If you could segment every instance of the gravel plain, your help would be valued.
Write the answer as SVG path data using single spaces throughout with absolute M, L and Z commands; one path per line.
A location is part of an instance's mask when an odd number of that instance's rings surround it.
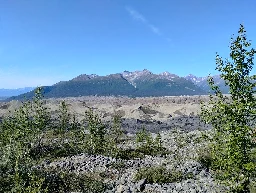
M 160 133 L 163 146 L 173 153 L 162 156 L 147 156 L 142 159 L 135 159 L 125 160 L 108 157 L 100 155 L 93 155 L 83 154 L 62 158 L 52 162 L 48 160 L 43 161 L 37 168 L 57 168 L 61 170 L 67 170 L 78 174 L 91 172 L 93 174 L 104 173 L 106 177 L 104 182 L 109 185 L 106 192 L 117 193 L 139 192 L 166 193 L 186 192 L 197 193 L 224 192 L 227 188 L 220 185 L 213 178 L 210 172 L 199 163 L 198 159 L 198 153 L 203 151 L 207 144 L 201 141 L 202 133 L 211 136 L 211 126 L 203 123 L 198 116 L 200 112 L 200 102 L 209 100 L 208 96 L 183 96 L 179 97 L 157 97 L 139 98 L 117 97 L 83 97 L 73 98 L 47 99 L 45 103 L 52 115 L 56 112 L 61 101 L 65 100 L 71 112 L 77 115 L 78 119 L 83 120 L 84 110 L 92 109 L 100 116 L 105 123 L 110 123 L 114 115 L 119 115 L 121 118 L 121 127 L 131 139 L 134 137 L 137 132 L 143 128 L 151 132 L 153 138 L 156 137 L 156 133 Z M 181 171 L 183 175 L 192 174 L 191 178 L 183 180 L 179 182 L 160 184 L 155 183 L 151 184 L 145 179 L 135 182 L 134 177 L 139 168 L 163 166 L 170 170 L 175 169 Z M 22 104 L 16 101 L 12 101 L 8 103 L 0 102 L 0 117 L 2 117 Z M 135 148 L 136 143 L 132 140 L 128 141 L 121 145 L 124 148 Z

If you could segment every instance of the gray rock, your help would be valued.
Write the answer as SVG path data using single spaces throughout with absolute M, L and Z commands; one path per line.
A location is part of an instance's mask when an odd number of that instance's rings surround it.
M 136 186 L 138 190 L 142 192 L 145 188 L 146 180 L 146 178 L 145 178 L 143 179 L 142 179 L 138 182 Z
M 124 185 L 119 185 L 117 188 L 116 193 L 130 193 L 131 192 L 129 187 Z

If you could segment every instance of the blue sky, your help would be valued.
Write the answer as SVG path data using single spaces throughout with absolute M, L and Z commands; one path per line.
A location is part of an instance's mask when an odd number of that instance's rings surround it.
M 131 71 L 147 69 L 155 73 L 160 73 L 166 71 L 182 76 L 192 73 L 198 76 L 206 76 L 210 73 L 215 75 L 215 53 L 217 52 L 225 58 L 229 55 L 229 44 L 232 34 L 237 34 L 240 23 L 244 24 L 248 39 L 252 40 L 252 46 L 256 48 L 256 0 L 250 0 L 128 0 L 17 0 L 0 0 L 0 88 L 17 88 L 29 86 L 51 85 L 62 80 L 69 80 L 81 74 L 92 74 L 105 75 L 120 72 L 126 70 Z

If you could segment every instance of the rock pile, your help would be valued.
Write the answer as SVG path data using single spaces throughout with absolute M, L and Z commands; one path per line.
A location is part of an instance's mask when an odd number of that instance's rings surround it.
M 177 130 L 175 131 L 166 131 L 161 133 L 163 145 L 174 153 L 164 156 L 146 156 L 141 159 L 137 158 L 128 160 L 118 159 L 101 155 L 96 155 L 82 154 L 61 159 L 53 162 L 47 161 L 42 162 L 39 168 L 53 168 L 76 173 L 92 173 L 96 175 L 104 176 L 104 182 L 108 184 L 108 188 L 106 192 L 111 193 L 148 192 L 157 193 L 170 192 L 174 193 L 176 192 L 199 193 L 222 192 L 225 188 L 218 185 L 213 179 L 210 173 L 194 158 L 198 149 L 205 144 L 203 144 L 197 141 L 200 137 L 200 131 L 194 131 L 187 133 Z M 156 167 L 157 166 L 163 166 L 167 169 L 171 169 L 175 168 L 176 170 L 181 171 L 183 176 L 190 176 L 185 179 L 173 183 L 153 184 L 147 182 L 147 179 L 142 179 L 138 181 L 135 180 L 135 176 L 139 169 L 144 168 Z M 183 146 L 179 144 L 182 140 L 185 142 L 189 139 L 191 140 Z M 180 156 L 180 160 L 176 158 Z

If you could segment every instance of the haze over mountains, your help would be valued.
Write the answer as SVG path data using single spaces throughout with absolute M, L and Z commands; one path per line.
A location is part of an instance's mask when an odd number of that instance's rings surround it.
M 145 69 L 144 70 L 131 72 L 127 71 L 120 73 L 112 74 L 105 76 L 101 76 L 94 74 L 89 75 L 85 74 L 82 74 L 68 81 L 61 81 L 51 86 L 44 86 L 44 94 L 45 98 L 60 97 L 71 97 L 95 95 L 98 96 L 126 96 L 133 97 L 164 96 L 194 95 L 199 95 L 208 94 L 209 90 L 207 79 L 207 77 L 197 77 L 191 74 L 185 77 L 180 77 L 177 75 L 166 72 L 155 74 Z M 29 92 L 25 90 L 23 94 L 16 92 L 19 95 L 11 97 L 7 100 L 19 100 L 25 98 L 31 98 L 34 94 L 33 90 Z M 223 93 L 228 93 L 228 89 L 219 75 L 213 77 L 217 85 L 219 85 Z M 0 96 L 2 94 L 0 88 Z
M 211 90 L 208 83 L 207 78 L 209 77 L 205 76 L 207 77 L 198 77 L 191 74 L 190 74 L 183 78 L 187 78 L 186 79 L 191 81 L 196 85 L 202 89 L 206 91 L 207 91 L 207 93 Z M 216 85 L 218 85 L 223 94 L 227 94 L 229 93 L 229 89 L 228 86 L 225 85 L 225 81 L 219 76 L 221 75 L 216 75 L 212 76 L 214 81 Z
M 1 88 L 0 91 L 0 100 L 3 99 L 5 99 L 11 96 L 15 96 L 28 92 L 32 91 L 32 90 L 36 88 L 33 87 L 23 87 L 25 88 L 9 89 Z

